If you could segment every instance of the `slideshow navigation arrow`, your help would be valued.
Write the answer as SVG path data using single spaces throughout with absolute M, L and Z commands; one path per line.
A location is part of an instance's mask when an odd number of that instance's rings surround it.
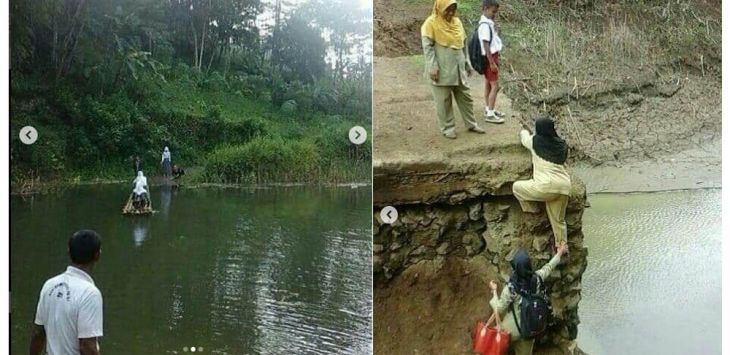
M 349 131 L 349 140 L 354 144 L 359 145 L 365 142 L 367 138 L 367 132 L 363 127 L 359 126 L 353 126 Z
M 391 206 L 386 206 L 381 210 L 380 215 L 382 221 L 386 224 L 391 224 L 395 222 L 397 220 L 398 216 L 398 212 L 395 207 Z
M 20 129 L 19 136 L 21 142 L 27 145 L 30 145 L 36 142 L 38 138 L 38 133 L 36 129 L 34 127 L 30 126 L 26 126 Z

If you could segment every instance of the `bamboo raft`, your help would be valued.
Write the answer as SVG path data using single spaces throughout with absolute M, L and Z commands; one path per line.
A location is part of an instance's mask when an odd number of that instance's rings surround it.
M 133 194 L 130 195 L 125 205 L 122 210 L 122 215 L 146 215 L 155 213 L 156 211 L 153 210 L 151 204 L 151 199 L 148 205 L 144 208 L 140 209 L 136 209 L 133 205 Z

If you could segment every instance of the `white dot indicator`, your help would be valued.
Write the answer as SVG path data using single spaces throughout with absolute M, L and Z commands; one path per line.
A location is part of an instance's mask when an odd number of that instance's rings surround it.
M 196 352 L 196 346 L 195 348 L 194 346 L 190 348 L 191 352 Z
M 184 347 L 183 350 L 184 352 L 188 352 L 188 347 Z

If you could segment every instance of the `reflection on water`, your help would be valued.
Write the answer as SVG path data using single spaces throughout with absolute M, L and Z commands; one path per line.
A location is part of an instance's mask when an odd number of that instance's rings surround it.
M 212 189 L 184 189 L 176 191 L 152 186 L 153 206 L 159 206 L 160 213 L 149 217 L 129 218 L 121 216 L 121 208 L 128 193 L 127 186 L 92 186 L 70 190 L 60 194 L 37 196 L 33 203 L 13 198 L 11 228 L 12 354 L 25 354 L 38 291 L 44 280 L 63 270 L 67 262 L 65 242 L 72 231 L 81 228 L 94 228 L 103 235 L 103 252 L 101 262 L 93 275 L 104 296 L 105 335 L 100 343 L 104 354 L 165 354 L 182 353 L 184 347 L 201 346 L 210 354 L 361 354 L 371 352 L 371 226 L 370 188 L 284 188 L 265 190 Z
M 168 218 L 172 197 L 172 186 L 168 184 L 163 184 L 158 187 L 160 196 L 159 214 L 161 218 L 166 219 Z
M 141 246 L 147 237 L 147 218 L 145 217 L 139 218 L 141 217 L 131 217 L 135 219 L 133 229 L 133 238 L 134 242 L 137 247 Z
M 578 309 L 581 320 L 578 345 L 591 354 L 720 354 L 721 347 L 721 190 L 698 190 L 648 194 L 614 195 L 594 195 L 589 198 L 592 206 L 584 213 L 583 224 L 586 245 L 589 249 L 589 265 L 583 277 L 583 298 Z

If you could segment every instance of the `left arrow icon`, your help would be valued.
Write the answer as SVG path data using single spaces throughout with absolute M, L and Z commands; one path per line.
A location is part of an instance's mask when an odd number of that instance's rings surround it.
M 34 127 L 30 126 L 26 126 L 20 129 L 19 136 L 21 142 L 27 145 L 30 145 L 36 142 L 38 138 L 38 133 L 36 129 Z

